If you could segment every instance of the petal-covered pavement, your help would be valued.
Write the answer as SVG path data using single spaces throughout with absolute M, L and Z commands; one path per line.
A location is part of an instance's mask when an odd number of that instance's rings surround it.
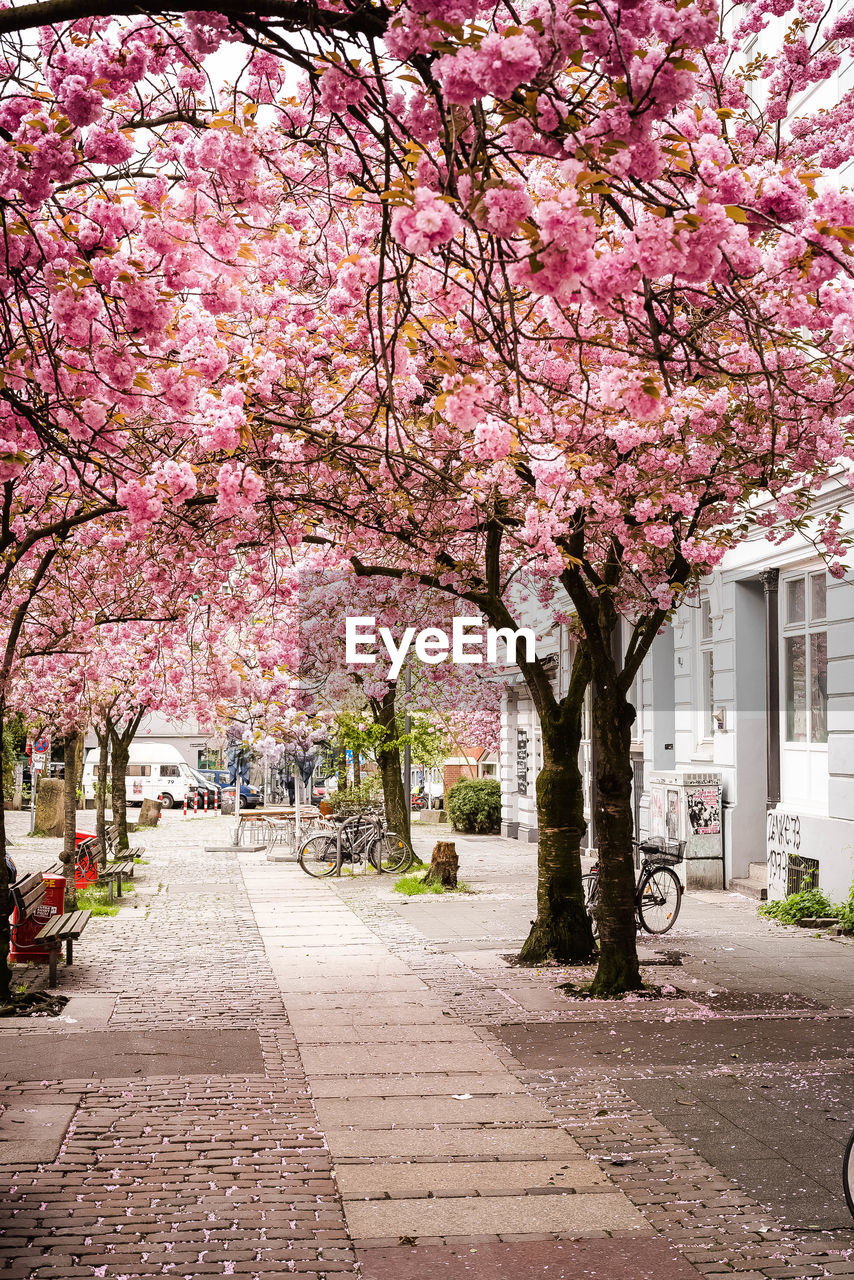
M 690 895 L 675 933 L 642 948 L 649 978 L 665 988 L 663 999 L 604 1005 L 570 998 L 560 986 L 578 973 L 518 969 L 509 959 L 524 934 L 536 869 L 532 851 L 499 839 L 458 837 L 463 876 L 474 893 L 407 900 L 394 894 L 391 876 L 316 883 L 290 862 L 269 862 L 263 853 L 205 852 L 221 842 L 228 821 L 165 815 L 161 828 L 144 835 L 148 859 L 118 917 L 93 919 L 58 987 L 72 998 L 59 1017 L 0 1023 L 0 1170 L 3 1223 L 0 1277 L 361 1275 L 365 1280 L 585 1278 L 592 1280 L 689 1280 L 693 1276 L 787 1277 L 854 1276 L 854 1236 L 838 1183 L 840 1149 L 854 1120 L 852 1017 L 854 1006 L 854 947 L 757 922 L 752 904 L 727 894 Z M 55 847 L 21 836 L 13 853 L 24 871 L 46 865 Z

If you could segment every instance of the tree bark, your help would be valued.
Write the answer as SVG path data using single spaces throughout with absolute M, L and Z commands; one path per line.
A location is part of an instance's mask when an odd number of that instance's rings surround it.
M 11 941 L 10 917 L 11 911 L 11 900 L 6 863 L 5 798 L 3 788 L 0 786 L 0 1002 L 5 1003 L 11 998 L 11 975 L 8 959 Z M 5 703 L 0 699 L 0 759 L 2 759 L 3 737 L 5 730 Z
M 635 872 L 632 848 L 633 818 L 631 803 L 632 774 L 630 761 L 631 729 L 635 713 L 613 671 L 608 678 L 593 681 L 593 728 L 597 745 L 597 785 L 596 820 L 599 866 L 599 905 L 598 914 L 600 957 L 591 992 L 595 996 L 610 997 L 642 988 L 636 942 L 635 899 Z
M 106 863 L 106 799 L 109 764 L 109 734 L 106 725 L 103 730 L 95 728 L 99 749 L 98 772 L 98 778 L 96 790 L 96 833 L 99 843 L 99 858 L 102 863 Z
M 338 753 L 337 770 L 338 791 L 342 792 L 346 790 L 348 786 L 348 779 L 346 753 L 346 747 L 343 741 Z
M 595 953 L 592 925 L 584 905 L 581 865 L 581 849 L 585 831 L 583 780 L 579 764 L 584 701 L 589 680 L 589 663 L 586 653 L 579 648 L 574 661 L 568 691 L 559 703 L 550 688 L 533 669 L 526 674 L 528 686 L 540 716 L 543 745 L 543 767 L 537 779 L 537 809 L 539 834 L 537 904 L 537 916 L 519 956 L 521 963 L 538 964 L 550 959 L 569 964 L 589 963 Z
M 64 774 L 63 796 L 64 800 L 64 834 L 61 860 L 65 877 L 65 911 L 76 911 L 76 835 L 77 791 L 77 770 L 78 746 L 81 735 L 78 731 L 66 736 L 63 744 Z
M 564 705 L 559 716 L 546 716 L 541 721 L 544 763 L 537 780 L 537 808 L 539 835 L 537 901 L 537 916 L 519 956 L 521 962 L 531 964 L 552 960 L 568 963 L 588 963 L 595 954 L 592 926 L 583 902 L 581 847 L 585 832 L 583 781 L 578 760 L 582 733 L 582 706 Z
M 125 851 L 129 849 L 127 822 L 126 778 L 129 755 L 129 745 L 122 740 L 122 736 L 111 730 L 112 748 L 111 780 L 112 786 L 112 808 L 113 820 L 117 828 L 117 851 Z
M 359 787 L 361 784 L 361 772 L 359 754 L 358 749 L 354 747 L 353 752 L 353 781 L 354 787 Z
M 369 699 L 374 721 L 385 729 L 385 742 L 377 747 L 377 761 L 382 782 L 387 826 L 411 845 L 410 813 L 402 777 L 402 768 L 400 752 L 397 742 L 398 737 L 395 710 L 396 686 L 392 684 L 382 700 Z

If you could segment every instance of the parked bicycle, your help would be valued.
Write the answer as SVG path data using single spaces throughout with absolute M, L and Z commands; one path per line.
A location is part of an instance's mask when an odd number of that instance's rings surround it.
M 852 1133 L 847 1145 L 843 1161 L 843 1186 L 845 1197 L 850 1212 L 854 1217 L 854 1133 Z
M 359 814 L 348 816 L 336 814 L 335 819 L 339 829 L 333 834 L 322 833 L 310 836 L 301 844 L 297 862 L 306 873 L 316 878 L 339 875 L 344 865 L 349 864 L 355 873 L 357 869 L 366 871 L 370 865 L 379 873 L 405 871 L 414 860 L 414 854 L 408 843 L 387 827 L 381 814 Z
M 686 841 L 668 841 L 658 837 L 633 843 L 639 869 L 635 889 L 635 909 L 639 927 L 652 934 L 664 934 L 672 928 L 679 914 L 683 891 L 681 881 L 673 869 L 684 857 Z M 597 863 L 583 878 L 585 905 L 593 923 L 594 936 L 598 935 L 599 876 Z

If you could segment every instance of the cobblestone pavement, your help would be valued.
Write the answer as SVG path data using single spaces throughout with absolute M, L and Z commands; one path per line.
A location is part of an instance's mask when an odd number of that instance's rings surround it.
M 143 834 L 149 862 L 137 869 L 137 886 L 115 918 L 93 918 L 81 939 L 72 969 L 60 969 L 59 990 L 73 997 L 60 1018 L 1 1026 L 0 1169 L 4 1233 L 0 1246 L 0 1276 L 48 1278 L 232 1275 L 257 1278 L 299 1273 L 320 1277 L 354 1273 L 354 1254 L 294 1038 L 256 926 L 235 855 L 204 853 L 204 843 L 224 840 L 226 820 L 186 820 L 168 814 L 161 829 Z M 53 1159 L 39 1148 L 46 1118 L 64 1106 L 73 1117 Z M 21 838 L 13 853 L 24 872 L 56 856 L 56 844 Z M 72 1056 L 77 1076 L 55 1079 L 52 1063 Z M 8 1078 L 20 1057 L 42 1066 L 17 1080 Z
M 167 815 L 161 828 L 143 835 L 148 859 L 118 917 L 93 919 L 58 987 L 73 997 L 59 1018 L 0 1023 L 0 1168 L 5 1234 L 0 1243 L 0 1277 L 79 1277 L 359 1275 L 365 1280 L 534 1280 L 684 1280 L 733 1274 L 745 1280 L 854 1275 L 854 1235 L 837 1211 L 830 1175 L 840 1130 L 851 1121 L 853 948 L 772 929 L 730 895 L 695 895 L 673 935 L 642 950 L 650 979 L 668 987 L 667 999 L 606 1005 L 567 998 L 560 982 L 579 981 L 579 971 L 521 970 L 507 961 L 524 934 L 535 876 L 534 853 L 510 842 L 458 839 L 464 874 L 476 893 L 405 903 L 392 892 L 391 876 L 315 883 L 289 863 L 268 863 L 263 853 L 206 853 L 203 845 L 221 842 L 229 823 Z M 13 853 L 24 872 L 53 860 L 58 846 L 20 836 Z M 812 1156 L 808 1164 L 784 1149 L 787 1139 Z M 728 1109 L 739 1137 L 719 1127 Z

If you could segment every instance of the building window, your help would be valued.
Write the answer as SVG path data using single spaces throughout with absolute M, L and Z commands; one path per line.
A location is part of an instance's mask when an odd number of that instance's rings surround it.
M 827 742 L 827 679 L 826 574 L 822 571 L 786 580 L 785 584 L 783 630 L 783 673 L 785 708 L 785 738 L 788 743 L 822 744 Z
M 201 770 L 214 770 L 222 767 L 222 751 L 210 748 L 198 749 L 198 768 Z
M 714 653 L 712 631 L 711 604 L 709 598 L 704 596 L 700 601 L 700 648 L 701 704 L 702 716 L 701 736 L 703 740 L 709 740 L 713 738 L 715 728 L 714 709 Z

